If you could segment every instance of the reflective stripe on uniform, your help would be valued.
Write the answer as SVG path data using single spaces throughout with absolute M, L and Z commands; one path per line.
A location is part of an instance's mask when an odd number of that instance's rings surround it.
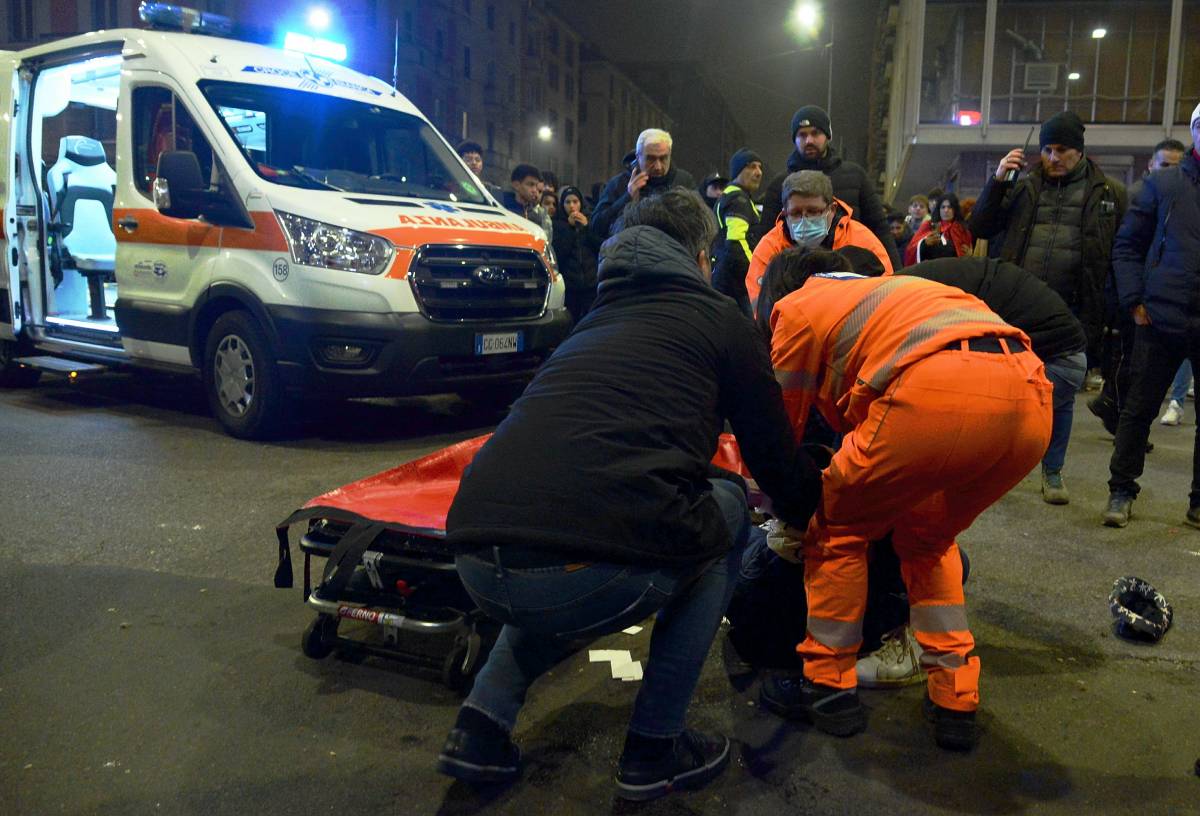
M 925 650 L 920 654 L 919 663 L 922 668 L 926 670 L 936 668 L 952 670 L 958 669 L 966 665 L 967 661 L 962 655 L 950 652 L 940 653 Z
M 811 372 L 804 370 L 791 371 L 779 369 L 775 370 L 775 378 L 783 390 L 792 390 L 817 391 L 819 384 L 819 376 Z
M 964 605 L 960 604 L 914 605 L 910 610 L 910 621 L 914 630 L 922 632 L 935 633 L 956 632 L 970 630 Z
M 753 254 L 746 239 L 750 225 L 745 219 L 735 216 L 730 216 L 725 220 L 726 228 L 726 240 L 732 242 L 738 243 L 744 251 L 748 262 L 752 259 Z
M 846 621 L 816 617 L 810 614 L 807 621 L 807 630 L 809 635 L 823 645 L 832 648 L 852 648 L 861 643 L 863 626 L 862 620 Z
M 1000 326 L 1009 326 L 1004 321 L 992 312 L 965 308 L 959 308 L 943 312 L 918 325 L 911 330 L 889 360 L 871 375 L 869 385 L 877 391 L 882 391 L 891 379 L 896 364 L 913 349 L 929 340 L 939 332 L 954 325 L 976 323 L 990 323 Z
M 848 359 L 863 329 L 875 310 L 892 291 L 911 282 L 915 279 L 901 276 L 889 279 L 874 289 L 855 306 L 842 325 L 834 345 L 831 364 L 834 374 L 834 378 L 831 384 L 833 393 L 841 393 L 841 378 Z

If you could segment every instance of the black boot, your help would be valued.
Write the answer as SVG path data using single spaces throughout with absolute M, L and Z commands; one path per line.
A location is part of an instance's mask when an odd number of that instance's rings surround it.
M 923 707 L 926 719 L 934 724 L 935 741 L 942 749 L 961 751 L 968 751 L 978 742 L 978 733 L 974 711 L 966 712 L 949 709 L 936 704 L 926 695 Z
M 657 739 L 644 737 L 633 733 L 627 734 L 626 744 L 620 760 L 616 782 L 618 796 L 624 799 L 642 801 L 657 798 L 673 791 L 699 788 L 720 774 L 728 764 L 731 751 L 731 741 L 724 736 L 703 734 L 693 731 L 685 731 L 677 737 Z
M 449 734 L 438 760 L 437 770 L 445 775 L 471 782 L 506 782 L 517 778 L 520 772 L 520 752 L 507 731 L 481 712 L 464 705 L 460 710 L 455 726 Z
M 764 681 L 760 690 L 760 702 L 764 707 L 782 717 L 808 721 L 824 732 L 837 736 L 848 737 L 865 729 L 867 722 L 866 711 L 859 701 L 856 688 L 838 689 L 813 683 L 805 678 L 772 672 Z

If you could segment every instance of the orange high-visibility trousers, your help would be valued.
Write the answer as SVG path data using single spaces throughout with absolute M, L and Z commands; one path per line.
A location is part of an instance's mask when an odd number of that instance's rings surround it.
M 979 658 L 968 656 L 974 645 L 965 614 L 960 558 L 955 537 L 1037 465 L 1049 444 L 1053 395 L 1039 359 L 1010 338 L 1011 353 L 942 350 L 903 369 L 870 406 L 866 419 L 849 433 L 823 476 L 823 500 L 805 535 L 804 556 L 808 609 L 808 637 L 796 648 L 804 659 L 804 675 L 813 682 L 840 688 L 854 688 L 856 655 L 861 642 L 867 580 L 866 545 L 891 531 L 909 597 L 911 626 L 924 652 L 920 662 L 928 672 L 928 691 L 935 704 L 969 712 L 978 707 Z

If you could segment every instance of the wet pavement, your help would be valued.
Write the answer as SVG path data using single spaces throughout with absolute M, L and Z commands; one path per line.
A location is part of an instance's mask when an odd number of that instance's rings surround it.
M 775 718 L 757 707 L 757 683 L 727 677 L 718 640 L 693 703 L 691 722 L 736 737 L 736 760 L 720 779 L 701 791 L 634 806 L 613 798 L 612 777 L 636 683 L 612 679 L 607 665 L 576 654 L 535 687 L 515 735 L 527 757 L 523 780 L 514 786 L 476 789 L 435 774 L 433 763 L 459 700 L 432 675 L 380 658 L 310 660 L 299 653 L 300 634 L 311 618 L 296 590 L 273 589 L 274 524 L 315 494 L 488 430 L 497 417 L 450 398 L 329 405 L 311 409 L 301 433 L 287 442 L 260 444 L 232 440 L 208 416 L 199 386 L 189 379 L 110 374 L 72 386 L 51 380 L 32 390 L 0 392 L 0 604 L 0 814 L 350 814 L 493 813 L 811 814 L 1200 812 L 1198 694 L 1196 609 L 1200 608 L 1200 532 L 1184 526 L 1195 426 L 1192 402 L 1180 428 L 1154 427 L 1143 492 L 1130 527 L 1117 531 L 1100 526 L 1111 441 L 1080 400 L 1065 476 L 1073 501 L 1063 508 L 1042 504 L 1035 475 L 1027 478 L 961 538 L 973 561 L 967 600 L 983 668 L 983 740 L 968 756 L 940 752 L 920 714 L 921 687 L 862 694 L 871 710 L 868 732 L 843 741 Z M 1114 638 L 1106 602 L 1114 578 L 1129 574 L 1148 579 L 1175 604 L 1176 625 L 1160 644 L 1145 647 Z M 645 659 L 650 627 L 635 635 L 616 634 L 597 643 Z

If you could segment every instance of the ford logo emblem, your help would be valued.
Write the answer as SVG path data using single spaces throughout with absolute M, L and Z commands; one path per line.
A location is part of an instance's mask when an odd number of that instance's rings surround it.
M 509 278 L 508 271 L 502 267 L 492 266 L 478 266 L 472 272 L 472 277 L 479 282 L 486 285 L 501 285 L 507 282 Z

